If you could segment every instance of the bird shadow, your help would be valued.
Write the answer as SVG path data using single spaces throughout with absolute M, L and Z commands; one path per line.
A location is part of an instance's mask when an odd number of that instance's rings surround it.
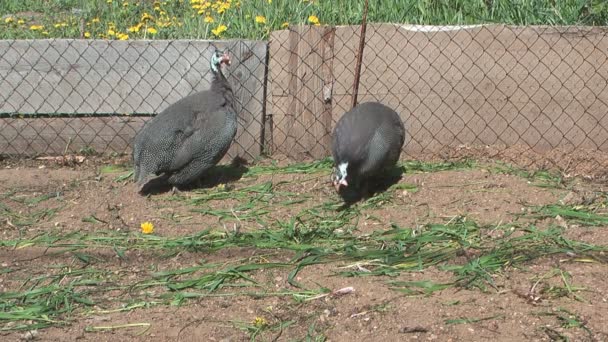
M 232 159 L 231 164 L 223 165 L 216 165 L 207 170 L 199 180 L 187 185 L 179 186 L 178 191 L 190 191 L 198 189 L 209 188 L 222 184 L 233 182 L 240 180 L 245 173 L 248 172 L 247 161 L 243 158 L 239 156 Z M 152 179 L 145 184 L 139 192 L 143 195 L 155 195 L 173 191 L 173 186 L 166 182 L 168 176 L 159 176 L 159 177 Z
M 343 199 L 344 203 L 338 210 L 344 210 L 361 201 L 366 200 L 388 190 L 392 186 L 401 180 L 405 172 L 404 166 L 395 166 L 383 173 L 382 176 L 377 176 L 362 182 L 361 186 L 354 188 L 349 188 L 341 189 L 339 196 Z

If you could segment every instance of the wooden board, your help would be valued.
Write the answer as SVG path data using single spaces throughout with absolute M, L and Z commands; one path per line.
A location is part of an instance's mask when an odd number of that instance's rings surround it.
M 297 26 L 290 29 L 287 35 L 279 35 L 271 37 L 270 48 L 271 53 L 277 52 L 275 61 L 270 63 L 270 78 L 275 81 L 271 90 L 270 112 L 275 123 L 273 130 L 273 143 L 275 147 L 274 151 L 299 159 L 306 158 L 321 158 L 329 154 L 331 138 L 331 98 L 326 98 L 327 89 L 331 88 L 333 81 L 332 70 L 334 29 L 329 27 Z M 286 62 L 286 66 L 279 63 Z
M 115 152 L 119 153 L 130 152 L 133 138 L 136 133 L 149 118 L 145 117 L 119 116 L 109 117 L 96 116 L 98 117 L 83 117 L 27 118 L 0 118 L 0 149 L 3 154 L 14 155 L 22 155 L 26 150 L 28 155 L 61 155 L 65 153 L 80 153 L 92 150 L 99 153 L 108 153 Z
M 96 115 L 155 114 L 181 98 L 195 92 L 208 89 L 211 79 L 209 68 L 209 58 L 216 47 L 230 51 L 233 64 L 227 70 L 227 75 L 237 98 L 237 109 L 239 113 L 239 131 L 229 154 L 252 158 L 258 156 L 261 152 L 267 44 L 261 41 L 211 41 L 195 40 L 121 41 L 54 39 L 50 40 L 0 40 L 0 95 L 0 114 L 79 114 Z M 18 146 L 30 146 L 37 143 L 16 141 L 0 144 L 0 152 L 11 149 L 11 144 Z M 32 154 L 30 150 L 18 150 L 19 154 Z
M 388 24 L 369 24 L 367 31 L 359 90 L 359 103 L 373 100 L 383 102 L 398 111 L 406 124 L 408 135 L 404 149 L 410 155 L 436 152 L 443 148 L 464 145 L 523 145 L 539 152 L 565 147 L 588 148 L 608 151 L 608 67 L 608 29 L 592 27 L 516 27 L 500 25 L 489 25 L 466 27 L 411 26 Z M 325 129 L 330 132 L 341 115 L 350 108 L 356 53 L 359 42 L 360 26 L 341 26 L 336 28 L 333 46 L 331 105 L 331 126 Z M 295 72 L 289 72 L 289 60 L 284 59 L 289 47 L 284 44 L 275 47 L 271 41 L 271 80 L 274 108 L 288 106 L 289 101 L 284 100 L 286 85 Z M 273 134 L 274 144 L 278 149 L 287 138 L 276 132 L 296 132 L 302 128 L 288 120 L 274 120 Z M 301 150 L 311 150 L 317 145 L 311 142 L 316 132 L 297 135 Z M 310 93 L 322 93 L 323 82 L 308 84 Z M 272 38 L 285 38 L 285 31 L 272 32 Z M 316 77 L 322 78 L 322 68 L 311 69 Z M 311 47 L 302 53 L 319 50 L 323 42 Z M 312 113 L 322 111 L 309 101 Z M 305 60 L 308 55 L 298 55 L 296 60 Z M 294 117 L 306 126 L 307 119 Z M 276 74 L 274 68 L 282 71 Z

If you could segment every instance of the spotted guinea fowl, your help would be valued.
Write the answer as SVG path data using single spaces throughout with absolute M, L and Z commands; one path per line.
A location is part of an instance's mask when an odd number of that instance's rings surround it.
M 343 115 L 337 123 L 333 133 L 332 150 L 335 166 L 332 182 L 337 191 L 340 192 L 341 187 L 348 187 L 352 184 L 355 188 L 359 187 L 362 181 L 377 175 L 386 168 L 394 166 L 399 158 L 405 137 L 405 130 L 404 125 L 398 114 L 390 108 L 378 102 L 367 102 L 358 105 Z
M 221 69 L 222 64 L 230 65 L 230 59 L 227 53 L 216 50 L 211 58 L 210 68 L 213 74 L 210 89 L 190 95 L 176 102 L 147 122 L 135 137 L 133 154 L 134 168 L 134 177 L 139 186 L 139 192 L 146 192 L 149 184 L 156 183 L 151 180 L 158 180 L 162 183 L 172 185 L 174 191 L 180 186 L 199 180 L 202 175 L 225 155 L 237 131 L 237 114 L 233 106 L 234 98 L 233 92 Z

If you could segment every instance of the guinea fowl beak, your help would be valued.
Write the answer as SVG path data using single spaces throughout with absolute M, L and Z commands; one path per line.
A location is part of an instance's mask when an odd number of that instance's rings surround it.
M 341 187 L 343 186 L 346 187 L 348 186 L 348 182 L 344 179 L 334 182 L 334 186 L 336 190 L 336 192 L 339 192 Z
M 221 62 L 229 66 L 230 66 L 231 63 L 229 54 L 225 52 L 222 57 Z

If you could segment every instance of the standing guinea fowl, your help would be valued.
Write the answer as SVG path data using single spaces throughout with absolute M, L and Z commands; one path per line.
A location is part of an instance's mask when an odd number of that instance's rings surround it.
M 147 122 L 135 137 L 133 154 L 134 168 L 134 178 L 140 187 L 138 192 L 145 193 L 149 185 L 158 181 L 172 185 L 174 192 L 177 187 L 199 180 L 202 175 L 225 155 L 237 131 L 237 113 L 233 107 L 234 97 L 233 92 L 221 69 L 222 64 L 230 65 L 230 59 L 227 53 L 216 50 L 211 58 L 210 68 L 213 74 L 213 79 L 209 90 L 190 95 L 176 102 Z
M 332 179 L 336 191 L 340 192 L 341 187 L 348 187 L 353 184 L 357 189 L 361 182 L 377 175 L 382 171 L 395 165 L 399 158 L 405 138 L 405 130 L 404 125 L 398 114 L 390 108 L 378 102 L 366 102 L 358 105 L 343 115 L 337 123 L 333 133 L 332 152 L 336 167 Z

